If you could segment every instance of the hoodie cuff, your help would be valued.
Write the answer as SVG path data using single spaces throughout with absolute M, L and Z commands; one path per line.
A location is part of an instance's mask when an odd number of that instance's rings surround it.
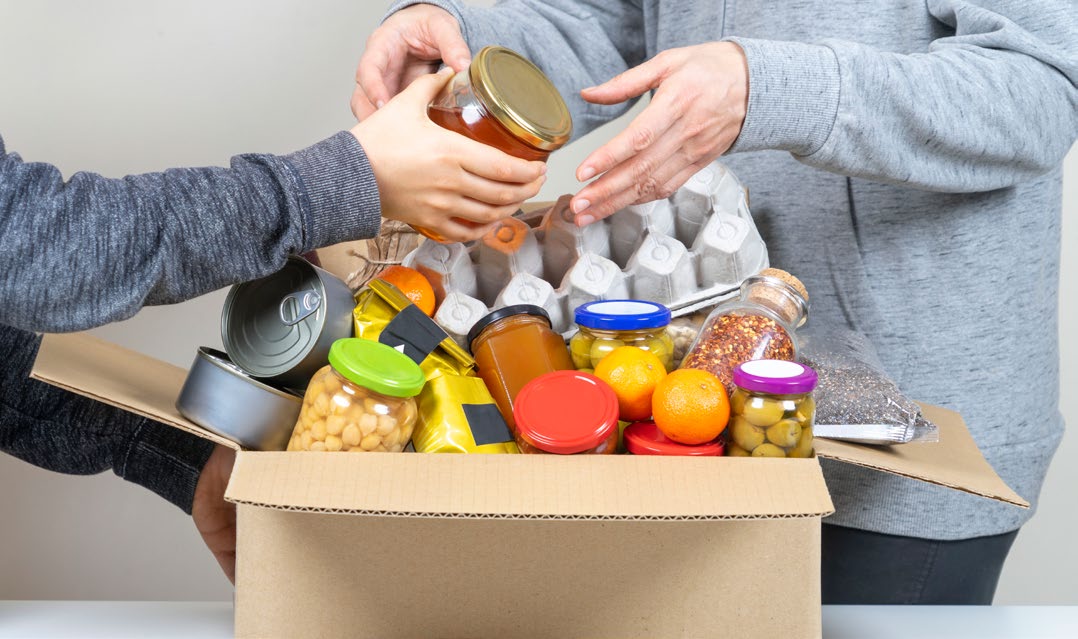
M 725 40 L 738 44 L 745 52 L 749 75 L 749 96 L 748 107 L 741 133 L 731 149 L 730 153 L 777 149 L 788 151 L 798 156 L 811 155 L 823 146 L 834 127 L 839 107 L 841 79 L 837 56 L 828 46 L 792 42 L 733 37 Z
M 127 481 L 143 486 L 182 509 L 186 514 L 191 514 L 195 491 L 201 472 L 214 448 L 215 444 L 174 428 L 144 419 L 131 440 L 126 452 L 114 466 L 114 472 Z
M 380 194 L 373 170 L 363 148 L 350 132 L 342 131 L 326 140 L 284 157 L 299 176 L 308 206 L 308 215 L 305 221 L 304 245 L 300 253 L 342 242 L 377 237 L 381 224 Z

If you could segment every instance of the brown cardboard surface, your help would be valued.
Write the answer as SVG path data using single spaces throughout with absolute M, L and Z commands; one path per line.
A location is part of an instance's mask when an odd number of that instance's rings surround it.
M 183 430 L 227 447 L 239 450 L 239 445 L 225 438 L 202 429 L 179 414 L 174 405 L 187 374 L 185 370 L 84 333 L 44 335 L 31 375 L 32 378 Z
M 1007 486 L 984 458 L 958 413 L 936 406 L 921 404 L 924 416 L 939 427 L 940 443 L 914 443 L 890 446 L 874 446 L 817 438 L 813 444 L 818 456 L 863 466 L 927 482 L 1027 508 L 1029 503 Z
M 797 460 L 628 456 L 478 455 L 425 454 L 391 455 L 328 455 L 316 453 L 244 453 L 237 459 L 226 496 L 230 501 L 286 510 L 434 518 L 553 519 L 604 520 L 699 520 L 819 517 L 834 512 L 817 460 Z
M 345 516 L 281 511 L 240 505 L 238 511 L 237 585 L 235 630 L 238 637 L 673 637 L 812 638 L 821 636 L 820 579 L 820 521 L 814 518 L 741 521 L 638 521 L 464 520 Z

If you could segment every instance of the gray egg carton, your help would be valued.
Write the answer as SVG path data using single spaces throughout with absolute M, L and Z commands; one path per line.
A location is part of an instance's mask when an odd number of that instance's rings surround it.
M 675 318 L 709 306 L 734 294 L 744 279 L 768 267 L 767 249 L 749 213 L 744 189 L 733 173 L 717 161 L 695 175 L 670 198 L 628 207 L 603 220 L 582 228 L 575 226 L 568 196 L 563 196 L 550 208 L 532 215 L 533 226 L 523 219 L 508 218 L 480 240 L 467 245 L 426 242 L 404 257 L 404 264 L 420 270 L 431 281 L 440 304 L 434 319 L 462 345 L 471 326 L 492 310 L 515 304 L 541 305 L 550 315 L 554 329 L 567 336 L 576 331 L 573 316 L 576 306 L 597 299 L 637 298 L 666 304 Z

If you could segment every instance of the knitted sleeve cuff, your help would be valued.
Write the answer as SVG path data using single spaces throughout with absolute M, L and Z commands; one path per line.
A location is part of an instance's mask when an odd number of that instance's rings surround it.
M 381 224 L 380 196 L 375 176 L 365 151 L 353 135 L 345 130 L 312 146 L 288 155 L 284 158 L 298 175 L 309 206 L 302 252 L 351 240 L 377 237 Z
M 837 117 L 840 95 L 840 71 L 837 57 L 830 48 L 822 45 L 734 37 L 726 39 L 737 44 L 745 51 L 749 73 L 749 103 L 742 130 L 730 152 L 779 149 L 801 156 L 811 155 L 823 146 L 831 132 Z

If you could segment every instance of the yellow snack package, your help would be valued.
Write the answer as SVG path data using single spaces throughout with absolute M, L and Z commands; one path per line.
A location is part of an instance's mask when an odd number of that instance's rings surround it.
M 474 376 L 447 375 L 439 376 L 428 382 L 418 397 L 418 420 L 412 435 L 412 442 L 416 452 L 443 453 L 519 453 L 518 448 L 507 426 L 482 379 Z
M 440 373 L 467 375 L 474 370 L 475 360 L 429 317 L 420 310 L 396 287 L 382 280 L 373 279 L 355 295 L 356 306 L 353 313 L 355 336 L 384 343 L 402 351 L 421 366 L 429 381 Z
M 511 453 L 519 452 L 510 432 L 483 380 L 474 375 L 475 360 L 429 317 L 423 313 L 394 286 L 382 280 L 374 279 L 356 295 L 356 307 L 353 314 L 356 337 L 378 341 L 400 350 L 420 365 L 428 381 L 417 397 L 418 419 L 411 439 L 416 452 Z

